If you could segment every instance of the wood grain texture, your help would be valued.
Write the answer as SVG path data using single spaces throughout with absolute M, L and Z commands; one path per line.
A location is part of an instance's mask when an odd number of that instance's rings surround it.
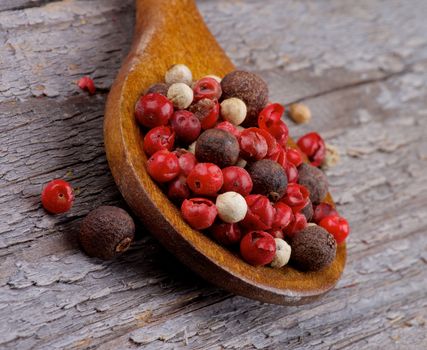
M 172 3 L 167 0 L 138 0 L 136 4 L 137 18 L 132 47 L 120 70 L 108 96 L 104 120 L 104 140 L 107 159 L 114 178 L 122 195 L 133 211 L 156 239 L 183 263 L 208 281 L 230 292 L 260 301 L 274 304 L 289 305 L 296 305 L 310 302 L 333 288 L 342 274 L 345 264 L 346 252 L 345 243 L 338 246 L 335 260 L 328 267 L 316 272 L 301 272 L 289 265 L 279 270 L 268 267 L 253 267 L 246 263 L 233 252 L 215 243 L 210 237 L 193 229 L 185 223 L 179 210 L 167 197 L 145 170 L 147 158 L 143 151 L 143 135 L 134 117 L 134 107 L 141 94 L 154 83 L 162 81 L 165 73 L 170 66 L 178 62 L 190 66 L 194 79 L 198 79 L 209 73 L 220 77 L 235 69 L 233 65 L 207 29 L 193 0 L 180 0 Z M 295 143 L 290 138 L 289 143 L 295 147 Z M 326 199 L 333 205 L 330 196 Z M 178 26 L 180 31 L 176 32 Z
M 329 142 L 340 147 L 342 162 L 328 173 L 339 210 L 350 219 L 353 229 L 348 245 L 348 264 L 343 277 L 335 290 L 314 304 L 296 307 L 278 307 L 235 297 L 205 283 L 178 263 L 140 228 L 138 243 L 117 261 L 106 263 L 84 257 L 78 248 L 74 235 L 79 221 L 91 208 L 101 204 L 123 204 L 109 172 L 102 145 L 102 119 L 106 93 L 130 45 L 133 23 L 133 2 L 129 0 L 95 0 L 91 1 L 60 1 L 40 7 L 0 12 L 1 39 L 0 88 L 0 348 L 11 349 L 49 348 L 152 349 L 191 348 L 195 349 L 350 348 L 426 349 L 427 292 L 425 287 L 427 256 L 427 103 L 427 23 L 424 19 L 427 3 L 423 1 L 360 1 L 357 6 L 343 1 L 197 1 L 211 30 L 237 66 L 260 73 L 270 84 L 273 99 L 285 103 L 303 99 L 313 111 L 313 122 L 307 126 L 290 126 L 292 134 L 298 136 L 309 130 L 319 130 Z M 45 215 L 39 204 L 40 186 L 52 178 L 65 176 L 80 190 L 74 209 L 66 216 L 52 217 Z M 75 88 L 75 82 L 82 74 L 91 74 L 102 89 L 92 98 Z

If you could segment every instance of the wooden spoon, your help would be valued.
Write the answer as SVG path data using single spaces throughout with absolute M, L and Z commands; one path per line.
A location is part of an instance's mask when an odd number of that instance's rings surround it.
M 202 233 L 191 229 L 182 219 L 179 211 L 168 199 L 151 179 L 145 169 L 146 157 L 142 149 L 143 136 L 134 119 L 134 106 L 141 93 L 151 84 L 162 81 L 168 67 L 176 63 L 186 64 L 192 69 L 195 79 L 211 73 L 222 76 L 233 70 L 234 66 L 206 27 L 201 16 L 193 0 L 137 0 L 136 26 L 132 48 L 122 66 L 109 94 L 105 113 L 104 134 L 107 158 L 114 178 L 125 200 L 154 236 L 181 261 L 207 280 L 233 293 L 264 302 L 280 304 L 299 304 L 307 302 L 332 289 L 341 275 L 345 264 L 346 250 L 345 245 L 339 245 L 336 258 L 331 266 L 319 272 L 301 272 L 291 267 L 276 269 L 265 267 L 252 267 Z

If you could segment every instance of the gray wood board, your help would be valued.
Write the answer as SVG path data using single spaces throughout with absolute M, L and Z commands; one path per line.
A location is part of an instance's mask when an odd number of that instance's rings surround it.
M 140 225 L 137 242 L 125 255 L 110 263 L 87 258 L 79 249 L 76 237 L 80 220 L 90 210 L 101 204 L 126 206 L 114 185 L 103 151 L 102 120 L 105 101 L 109 88 L 130 45 L 135 10 L 131 0 L 49 1 L 5 1 L 0 6 L 0 172 L 0 349 L 87 349 L 161 349 L 191 348 L 196 349 L 250 349 L 353 348 L 426 349 L 427 289 L 427 40 L 426 1 L 344 1 L 197 1 L 210 28 L 238 67 L 257 72 L 268 81 L 272 99 L 286 104 L 302 100 L 313 110 L 313 122 L 304 126 L 290 125 L 292 135 L 297 137 L 310 130 L 318 130 L 328 142 L 340 148 L 341 164 L 328 171 L 332 193 L 342 213 L 350 220 L 352 230 L 348 245 L 348 266 L 336 289 L 314 304 L 296 307 L 271 306 L 229 294 L 202 280 L 176 261 Z M 66 215 L 48 216 L 41 207 L 39 197 L 43 183 L 59 177 L 69 180 L 77 190 L 76 206 Z M 99 88 L 96 95 L 90 96 L 76 88 L 76 81 L 84 74 L 91 74 Z

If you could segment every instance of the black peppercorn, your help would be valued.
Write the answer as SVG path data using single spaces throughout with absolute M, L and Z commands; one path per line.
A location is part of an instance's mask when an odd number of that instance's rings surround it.
M 312 219 L 314 211 L 312 203 L 310 199 L 309 199 L 307 204 L 306 205 L 301 211 L 301 212 L 306 218 L 307 222 L 310 222 Z
M 248 164 L 247 168 L 246 168 L 252 179 L 253 183 L 253 188 L 252 193 L 266 195 L 271 201 L 276 202 L 285 194 L 287 187 L 287 177 L 283 167 L 273 160 L 264 159 Z
M 298 183 L 305 186 L 309 190 L 310 194 L 310 199 L 312 203 L 317 204 L 324 200 L 328 192 L 328 183 L 326 175 L 319 169 L 315 167 L 305 163 L 303 163 L 298 167 L 299 177 Z
M 268 101 L 268 85 L 256 74 L 244 71 L 240 71 L 236 70 L 226 75 L 221 82 L 222 92 L 223 90 L 222 98 L 226 99 L 234 97 L 241 99 L 247 106 L 247 115 L 245 120 L 242 125 L 246 127 L 253 126 L 257 126 L 258 115 L 260 112 L 266 105 Z
M 153 93 L 157 93 L 163 95 L 163 96 L 167 96 L 167 92 L 169 87 L 170 86 L 164 83 L 158 83 L 151 85 L 145 92 L 145 94 Z
M 222 168 L 233 165 L 237 162 L 239 155 L 239 144 L 235 136 L 228 132 L 220 129 L 208 129 L 201 134 L 197 140 L 196 145 L 195 154 L 198 162 L 209 163 L 213 163 Z
M 291 254 L 291 262 L 298 268 L 305 271 L 317 271 L 330 265 L 335 258 L 336 254 L 337 245 L 335 240 L 331 234 L 321 227 L 316 225 L 310 225 L 295 234 L 290 243 L 292 249 Z

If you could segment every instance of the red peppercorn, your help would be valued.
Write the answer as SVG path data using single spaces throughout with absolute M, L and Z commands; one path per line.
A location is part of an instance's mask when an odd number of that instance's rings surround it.
M 277 202 L 274 206 L 275 212 L 274 219 L 272 224 L 272 228 L 278 230 L 276 229 L 281 230 L 285 228 L 289 225 L 292 220 L 293 214 L 291 207 L 290 207 L 284 203 L 281 202 Z
M 348 222 L 345 218 L 335 215 L 330 215 L 325 217 L 321 220 L 319 225 L 325 229 L 331 234 L 333 235 L 337 243 L 338 244 L 343 243 L 348 236 L 350 231 L 350 228 Z
M 175 134 L 170 127 L 164 126 L 159 126 L 152 129 L 145 135 L 143 143 L 143 148 L 146 154 L 149 156 L 160 150 L 172 150 L 175 140 Z
M 162 183 L 167 182 L 173 179 L 178 175 L 180 171 L 179 162 L 177 156 L 173 153 L 166 150 L 162 150 L 155 153 L 148 159 L 147 164 L 147 171 L 152 178 L 156 181 Z
M 238 140 L 240 136 L 240 132 L 236 127 L 236 126 L 231 123 L 227 121 L 225 121 L 218 123 L 215 127 L 215 129 L 221 129 L 230 133 L 236 137 Z
M 258 119 L 258 124 L 260 128 L 267 131 L 275 138 L 279 145 L 285 147 L 288 139 L 289 131 L 287 125 L 281 120 L 281 116 L 282 116 L 285 110 L 283 106 L 277 103 L 272 103 L 263 109 L 260 113 Z
M 224 192 L 233 191 L 239 193 L 243 196 L 249 195 L 253 187 L 253 183 L 251 177 L 248 172 L 244 169 L 240 167 L 236 166 L 232 166 L 222 169 L 224 182 L 221 191 Z
M 172 115 L 174 110 L 173 105 L 166 97 L 160 94 L 156 93 L 151 93 L 141 97 L 138 101 L 135 108 L 135 116 L 139 124 L 144 126 L 150 128 L 167 124 Z
M 289 134 L 289 130 L 286 124 L 281 120 L 276 123 L 273 124 L 268 130 L 271 135 L 275 138 L 279 145 L 283 146 L 284 147 L 286 146 Z
M 271 229 L 275 215 L 275 211 L 269 200 L 266 196 L 257 194 L 251 195 L 245 197 L 248 207 L 247 213 L 244 219 L 240 222 L 242 226 L 248 229 L 255 230 L 266 230 Z
M 71 208 L 73 204 L 74 198 L 73 190 L 70 184 L 64 180 L 60 179 L 56 179 L 49 182 L 43 189 L 41 196 L 41 201 L 44 209 L 53 214 L 65 213 Z
M 246 234 L 243 238 L 240 243 L 240 252 L 244 260 L 248 263 L 255 266 L 260 266 L 268 264 L 272 261 L 275 255 L 276 251 L 276 245 L 273 237 L 269 233 L 262 231 L 253 231 Z
M 192 113 L 186 110 L 180 110 L 175 112 L 174 112 L 171 118 L 171 125 L 176 134 L 178 139 L 183 142 L 189 144 L 196 140 L 200 134 L 201 130 L 201 124 L 198 118 Z
M 211 233 L 215 240 L 222 245 L 227 246 L 233 245 L 239 243 L 241 239 L 242 234 L 240 229 L 238 225 L 234 223 L 233 224 L 227 223 L 219 223 L 213 225 L 210 230 Z
M 277 157 L 277 154 L 281 152 L 281 147 L 277 142 L 273 136 L 267 131 L 263 129 L 259 128 L 248 128 L 250 129 L 254 129 L 264 137 L 267 143 L 268 148 L 266 156 L 266 158 L 276 160 L 273 158 Z
M 204 98 L 213 99 L 219 99 L 222 93 L 221 85 L 214 79 L 210 77 L 204 77 L 196 82 L 193 88 L 194 96 L 194 100 L 196 101 L 200 100 Z
M 89 94 L 93 95 L 96 91 L 96 88 L 93 80 L 88 76 L 84 76 L 78 81 L 78 85 L 80 89 L 85 90 L 85 89 L 88 90 Z
M 188 176 L 187 183 L 191 190 L 195 193 L 199 195 L 214 196 L 221 188 L 223 184 L 223 177 L 221 169 L 213 163 L 198 163 L 193 169 Z
M 281 200 L 281 201 L 291 207 L 293 212 L 298 212 L 302 209 L 308 204 L 309 198 L 309 192 L 305 186 L 295 183 L 288 184 L 285 196 Z
M 287 161 L 291 163 L 297 167 L 301 165 L 303 161 L 303 158 L 301 153 L 298 149 L 292 148 L 288 148 L 287 151 L 286 155 Z
M 297 142 L 298 145 L 301 150 L 309 159 L 312 165 L 317 167 L 321 165 L 325 159 L 326 151 L 325 142 L 319 134 L 315 132 L 311 132 L 301 137 Z
M 262 159 L 267 155 L 268 149 L 268 145 L 266 140 L 262 134 L 258 130 L 258 128 L 250 128 L 242 131 L 240 135 L 239 141 L 241 152 L 241 156 L 246 160 L 254 161 Z
M 285 168 L 284 168 L 288 179 L 288 183 L 296 183 L 298 180 L 298 170 L 296 166 L 290 162 L 286 162 Z
M 273 229 L 266 231 L 274 238 L 286 239 L 285 238 L 285 233 L 284 235 L 283 230 L 279 229 Z
M 185 221 L 193 228 L 199 230 L 206 229 L 212 225 L 217 215 L 217 210 L 215 204 L 211 201 L 207 199 L 203 198 L 193 198 L 189 199 L 185 199 L 181 205 L 181 209 L 182 215 Z
M 179 177 L 173 180 L 169 183 L 168 184 L 168 190 L 167 194 L 169 199 L 177 201 L 181 201 L 190 197 L 190 191 L 186 182 L 186 177 L 181 175 Z
M 281 105 L 277 103 L 272 103 L 268 105 L 259 113 L 258 120 L 258 124 L 260 128 L 265 130 L 269 130 L 270 127 L 276 123 L 281 120 L 281 116 L 282 116 L 285 110 L 285 108 Z
M 179 163 L 180 170 L 180 174 L 185 176 L 186 177 L 188 176 L 191 171 L 195 166 L 198 163 L 194 154 L 184 149 L 178 149 L 173 152 L 177 155 Z
M 322 219 L 327 216 L 334 215 L 339 215 L 335 208 L 331 205 L 327 203 L 323 202 L 315 206 L 312 220 L 317 224 L 319 224 Z
M 275 161 L 279 164 L 286 170 L 287 162 L 287 153 L 283 146 L 278 145 L 277 148 L 277 150 L 270 159 Z
M 291 222 L 283 231 L 285 235 L 291 238 L 298 232 L 305 228 L 307 225 L 307 221 L 305 215 L 299 212 L 295 212 L 293 218 Z
M 205 98 L 198 101 L 189 107 L 190 112 L 194 113 L 199 120 L 201 124 L 202 130 L 206 130 L 214 127 L 219 117 L 220 106 L 217 100 L 213 100 Z

